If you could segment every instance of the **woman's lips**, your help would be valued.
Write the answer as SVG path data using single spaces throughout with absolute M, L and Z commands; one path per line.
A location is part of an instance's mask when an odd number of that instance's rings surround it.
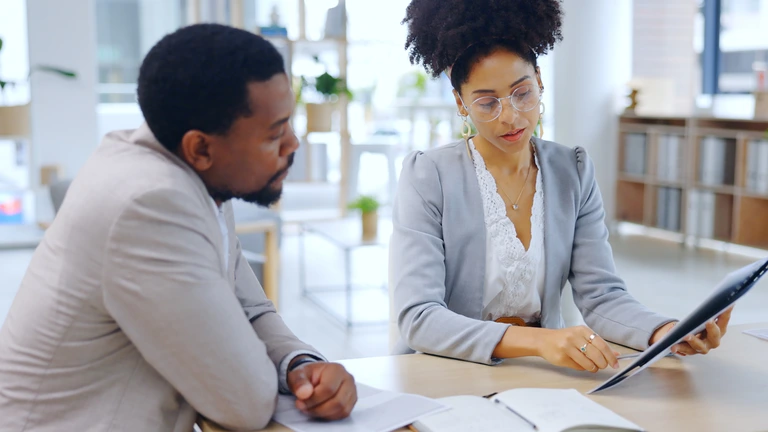
M 518 129 L 501 136 L 501 138 L 509 142 L 515 142 L 519 140 L 523 135 L 525 131 L 525 129 Z

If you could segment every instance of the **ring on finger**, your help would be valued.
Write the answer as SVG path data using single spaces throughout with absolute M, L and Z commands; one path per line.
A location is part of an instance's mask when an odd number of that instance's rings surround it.
M 589 336 L 588 341 L 589 344 L 593 343 L 594 339 L 598 336 L 594 333 L 593 333 Z
M 579 349 L 582 353 L 586 353 L 587 348 L 589 344 L 590 343 L 585 343 L 584 345 L 579 348 Z

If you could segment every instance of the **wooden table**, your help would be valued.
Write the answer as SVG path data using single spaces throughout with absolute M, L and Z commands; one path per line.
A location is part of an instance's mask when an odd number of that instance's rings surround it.
M 718 349 L 705 356 L 694 356 L 681 359 L 665 358 L 619 386 L 588 397 L 650 431 L 768 431 L 768 342 L 742 333 L 747 328 L 768 328 L 767 323 L 732 327 Z M 500 365 L 492 367 L 420 354 L 348 360 L 341 362 L 360 382 L 386 390 L 414 393 L 435 398 L 461 394 L 482 395 L 517 387 L 574 388 L 582 392 L 588 391 L 612 375 L 613 371 L 602 371 L 596 374 L 568 370 L 552 366 L 540 359 L 532 358 L 509 360 Z M 267 431 L 287 431 L 283 426 L 272 423 Z M 216 432 L 221 430 L 204 424 L 203 432 Z M 632 360 L 622 360 L 623 366 Z M 622 353 L 629 350 L 618 348 Z

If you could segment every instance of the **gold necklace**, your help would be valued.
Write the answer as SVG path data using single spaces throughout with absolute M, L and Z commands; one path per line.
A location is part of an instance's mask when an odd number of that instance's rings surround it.
M 529 165 L 524 182 L 519 193 L 517 199 L 513 203 L 510 197 L 507 193 L 500 182 L 498 182 L 499 189 L 501 189 L 502 193 L 506 196 L 508 201 L 512 204 L 512 209 L 516 211 L 520 208 L 518 204 L 527 183 L 531 170 L 531 166 L 535 161 Z M 535 148 L 531 142 L 532 151 L 534 155 L 534 161 L 535 159 Z

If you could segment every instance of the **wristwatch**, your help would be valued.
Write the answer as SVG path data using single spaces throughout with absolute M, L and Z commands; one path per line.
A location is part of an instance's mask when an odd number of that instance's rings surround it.
M 316 359 L 305 354 L 304 354 L 302 358 L 299 359 L 292 362 L 288 369 L 288 372 L 290 372 L 305 364 L 310 363 L 318 362 L 319 360 Z

